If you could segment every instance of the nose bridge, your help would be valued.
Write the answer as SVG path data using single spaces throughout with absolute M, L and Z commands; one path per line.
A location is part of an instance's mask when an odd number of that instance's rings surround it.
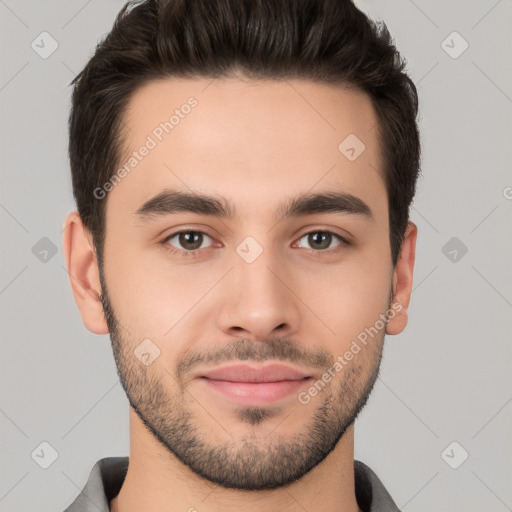
M 286 285 L 289 273 L 283 271 L 283 262 L 279 260 L 279 253 L 272 249 L 271 237 L 265 237 L 265 244 L 260 244 L 254 236 L 248 236 L 236 247 L 233 259 L 233 269 L 230 276 L 220 318 L 221 328 L 226 331 L 230 330 L 239 335 L 241 329 L 254 338 L 263 340 L 272 335 L 273 331 L 278 328 L 285 329 L 288 334 L 298 328 L 299 316 L 296 302 L 293 295 Z

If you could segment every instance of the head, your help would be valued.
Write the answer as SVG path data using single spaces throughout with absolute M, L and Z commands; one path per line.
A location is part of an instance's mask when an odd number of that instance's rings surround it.
M 69 146 L 73 189 L 78 212 L 70 214 L 63 241 L 74 293 L 85 327 L 99 335 L 109 332 L 120 379 L 138 419 L 162 446 L 200 476 L 227 488 L 270 489 L 296 481 L 328 456 L 364 407 L 378 374 L 385 334 L 398 334 L 406 327 L 417 229 L 408 219 L 419 170 L 420 146 L 416 122 L 417 92 L 384 24 L 376 25 L 348 0 L 263 1 L 217 0 L 132 1 L 121 10 L 112 29 L 73 83 Z M 203 374 L 216 366 L 239 362 L 286 362 L 309 377 L 297 392 L 267 403 L 240 403 L 206 385 Z

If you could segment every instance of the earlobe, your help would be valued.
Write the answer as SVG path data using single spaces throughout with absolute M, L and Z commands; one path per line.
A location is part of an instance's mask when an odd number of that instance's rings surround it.
M 393 299 L 391 305 L 392 309 L 395 314 L 390 315 L 386 328 L 386 334 L 393 335 L 399 334 L 405 329 L 408 319 L 408 309 L 412 292 L 414 264 L 415 260 L 415 252 L 417 236 L 417 226 L 413 223 L 409 221 L 404 237 L 399 257 L 393 275 Z
M 109 332 L 99 295 L 102 291 L 97 260 L 92 240 L 77 211 L 72 211 L 66 218 L 62 241 L 66 263 L 74 298 L 80 312 L 83 324 L 90 331 L 96 334 L 105 334 Z

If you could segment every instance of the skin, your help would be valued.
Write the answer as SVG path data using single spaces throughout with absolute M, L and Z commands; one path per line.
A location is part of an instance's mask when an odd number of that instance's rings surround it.
M 323 511 L 359 511 L 354 492 L 354 420 L 366 400 L 377 377 L 385 334 L 396 335 L 405 329 L 412 286 L 417 227 L 409 222 L 397 266 L 392 265 L 389 238 L 388 205 L 376 128 L 377 119 L 369 97 L 357 90 L 302 81 L 250 81 L 240 76 L 222 80 L 168 79 L 152 82 L 136 90 L 125 116 L 127 153 L 141 146 L 157 125 L 194 95 L 199 104 L 107 195 L 106 238 L 102 276 L 91 237 L 75 211 L 67 215 L 63 245 L 74 296 L 85 327 L 95 334 L 110 333 L 121 382 L 130 400 L 130 464 L 123 488 L 110 504 L 113 511 L 166 510 L 233 511 L 316 510 L 321 502 Z M 243 407 L 209 389 L 197 375 L 201 371 L 231 362 L 284 362 L 318 379 L 364 330 L 373 325 L 394 303 L 402 309 L 306 405 L 299 402 L 296 392 L 263 408 Z M 192 213 L 175 213 L 143 222 L 134 214 L 142 204 L 165 188 L 222 196 L 234 205 L 237 215 L 231 219 Z M 283 200 L 307 193 L 333 191 L 355 194 L 371 208 L 373 218 L 347 213 L 322 213 L 276 220 L 272 217 Z M 164 240 L 179 229 L 206 232 L 195 258 L 165 251 L 165 243 L 178 251 L 191 250 L 193 238 Z M 337 147 L 351 132 L 364 142 L 366 149 L 355 161 L 349 161 Z M 150 365 L 143 365 L 132 350 L 149 337 L 161 353 Z M 250 235 L 264 251 L 249 264 L 235 250 Z M 350 246 L 334 236 L 323 245 L 305 234 L 327 232 L 344 237 Z

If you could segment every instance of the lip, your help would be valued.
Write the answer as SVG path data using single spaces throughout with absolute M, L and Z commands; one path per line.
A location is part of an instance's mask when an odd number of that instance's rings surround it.
M 281 364 L 272 364 L 261 366 L 253 366 L 245 364 L 235 364 L 208 371 L 199 377 L 205 384 L 209 390 L 241 405 L 252 406 L 264 406 L 283 399 L 297 393 L 300 388 L 308 385 L 313 378 L 289 366 Z
M 246 364 L 236 364 L 214 369 L 201 374 L 201 376 L 209 379 L 236 382 L 255 383 L 263 383 L 283 381 L 299 381 L 310 376 L 302 372 L 287 365 L 272 363 L 274 364 L 261 365 L 257 366 Z

